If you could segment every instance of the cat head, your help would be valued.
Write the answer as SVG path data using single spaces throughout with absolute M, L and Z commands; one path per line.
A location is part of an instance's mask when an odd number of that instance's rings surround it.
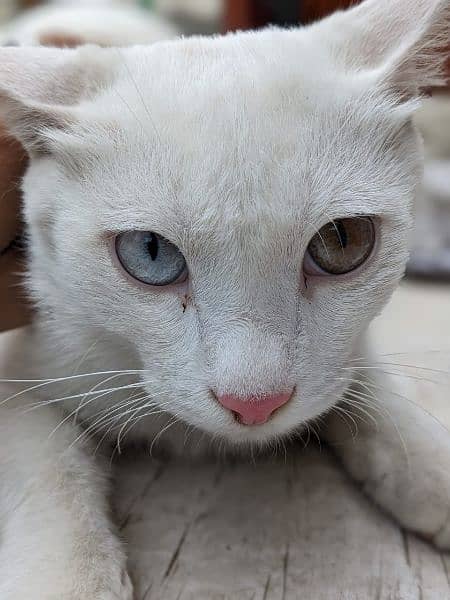
M 30 153 L 31 163 L 24 181 L 25 212 L 31 236 L 29 287 L 43 314 L 50 315 L 57 333 L 66 341 L 68 354 L 93 332 L 110 340 L 105 351 L 145 372 L 142 377 L 156 406 L 196 427 L 237 442 L 267 441 L 293 430 L 335 405 L 347 385 L 358 344 L 370 321 L 382 309 L 405 269 L 412 202 L 421 174 L 421 149 L 411 118 L 423 90 L 443 81 L 440 48 L 448 30 L 448 0 L 369 0 L 309 27 L 291 30 L 270 29 L 211 38 L 193 38 L 119 50 L 88 47 L 77 50 L 7 49 L 0 50 L 0 116 Z

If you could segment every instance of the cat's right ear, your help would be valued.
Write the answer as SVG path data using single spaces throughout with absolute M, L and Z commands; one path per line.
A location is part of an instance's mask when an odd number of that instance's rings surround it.
M 0 48 L 0 120 L 8 131 L 19 140 L 31 156 L 50 152 L 50 138 L 47 134 L 55 129 L 66 129 L 75 118 L 74 107 L 83 100 L 91 98 L 111 81 L 118 56 L 113 51 L 90 46 L 86 46 L 75 50 L 47 48 Z
M 321 34 L 321 40 L 329 46 L 337 62 L 350 73 L 365 73 L 377 84 L 392 92 L 401 100 L 407 100 L 418 96 L 424 91 L 433 86 L 445 85 L 448 76 L 445 66 L 448 56 L 448 46 L 450 39 L 450 0 L 364 0 L 363 2 L 343 12 L 335 13 L 315 26 L 315 30 Z

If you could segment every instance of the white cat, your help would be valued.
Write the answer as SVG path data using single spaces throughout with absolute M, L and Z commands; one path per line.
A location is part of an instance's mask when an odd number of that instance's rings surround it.
M 328 412 L 327 439 L 342 438 L 336 449 L 347 469 L 381 505 L 403 524 L 446 548 L 450 548 L 450 436 L 399 396 L 385 392 L 392 384 L 358 372 L 367 326 L 387 301 L 405 269 L 413 199 L 421 174 L 421 146 L 411 119 L 422 89 L 442 82 L 442 55 L 436 51 L 448 38 L 449 0 L 369 0 L 307 28 L 288 31 L 275 29 L 210 38 L 194 38 L 120 50 L 87 47 L 77 50 L 7 48 L 0 51 L 0 116 L 28 150 L 32 161 L 23 182 L 30 257 L 28 286 L 38 309 L 34 326 L 8 337 L 3 368 L 4 378 L 36 381 L 3 384 L 0 411 L 0 508 L 3 519 L 0 553 L 0 599 L 5 600 L 124 600 L 132 597 L 123 551 L 108 517 L 105 470 L 94 452 L 104 437 L 121 445 L 128 439 L 167 440 L 177 452 L 195 451 L 199 440 L 225 440 L 231 447 L 266 446 Z M 393 421 L 380 419 L 378 429 L 362 425 L 355 442 L 339 430 L 346 426 L 329 411 L 346 396 L 364 410 L 372 395 L 379 411 L 388 411 Z

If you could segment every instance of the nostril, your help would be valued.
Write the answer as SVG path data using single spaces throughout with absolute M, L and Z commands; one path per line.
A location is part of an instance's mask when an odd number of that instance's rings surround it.
M 220 404 L 232 412 L 238 422 L 244 425 L 251 425 L 262 424 L 266 422 L 276 410 L 288 402 L 293 394 L 293 390 L 290 391 L 259 396 L 251 395 L 253 396 L 242 397 L 231 394 L 226 394 L 218 395 L 217 399 Z
M 234 418 L 238 423 L 242 423 L 241 419 L 241 415 L 237 412 L 233 410 L 231 412 Z

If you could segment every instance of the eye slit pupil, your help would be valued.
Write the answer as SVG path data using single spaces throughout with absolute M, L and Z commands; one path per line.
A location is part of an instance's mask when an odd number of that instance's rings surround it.
M 147 244 L 147 250 L 153 262 L 154 261 L 155 261 L 158 255 L 159 245 L 157 236 L 152 233 L 151 235 L 150 233 L 150 239 Z
M 341 247 L 344 249 L 347 247 L 348 243 L 348 238 L 347 231 L 344 224 L 341 220 L 339 220 L 334 223 L 334 227 L 336 228 L 336 232 L 338 236 Z
M 128 230 L 117 234 L 114 239 L 113 255 L 117 260 L 116 264 L 133 280 L 149 286 L 167 286 L 171 284 L 180 284 L 187 280 L 188 274 L 187 264 L 184 256 L 179 248 L 160 234 L 150 230 Z

